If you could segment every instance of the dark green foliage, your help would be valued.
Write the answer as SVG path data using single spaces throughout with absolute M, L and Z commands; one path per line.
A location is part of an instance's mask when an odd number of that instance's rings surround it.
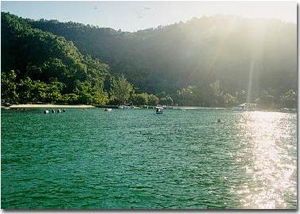
M 247 102 L 256 102 L 263 108 L 276 107 L 296 107 L 297 89 L 297 29 L 295 24 L 287 23 L 276 20 L 261 20 L 220 16 L 205 17 L 154 29 L 149 29 L 131 33 L 118 31 L 108 28 L 101 28 L 72 22 L 64 23 L 56 21 L 22 19 L 10 14 L 2 13 L 2 71 L 8 90 L 2 87 L 2 94 L 11 102 L 52 102 L 102 104 L 109 102 L 113 104 L 124 104 L 133 101 L 140 105 L 147 104 L 152 105 L 158 103 L 158 98 L 149 94 L 155 94 L 160 98 L 159 103 L 165 105 L 223 106 L 228 107 Z M 108 66 L 92 58 L 99 58 L 109 65 L 112 74 L 116 76 L 125 75 L 120 77 L 113 77 L 108 73 Z M 13 70 L 16 75 L 14 85 L 6 82 L 14 79 L 8 73 Z M 63 83 L 59 87 L 54 83 Z
M 154 106 L 158 105 L 159 101 L 159 98 L 156 96 L 152 94 L 148 95 L 150 94 L 145 93 L 141 93 L 139 94 L 134 94 L 133 97 L 133 104 L 141 106 L 144 105 Z
M 250 79 L 252 75 L 251 95 L 253 100 L 258 97 L 261 91 L 268 88 L 276 89 L 276 93 L 281 94 L 290 89 L 296 90 L 297 86 L 296 76 L 297 68 L 297 29 L 295 24 L 285 23 L 278 20 L 260 20 L 222 16 L 212 16 L 199 19 L 193 19 L 185 23 L 180 23 L 154 29 L 143 30 L 133 33 L 128 33 L 106 28 L 92 27 L 73 22 L 65 23 L 54 21 L 36 21 L 28 20 L 29 24 L 43 30 L 51 31 L 55 34 L 63 36 L 74 43 L 82 52 L 101 59 L 109 64 L 114 74 L 123 73 L 129 81 L 142 90 L 151 93 L 159 93 L 163 91 L 173 93 L 179 89 L 192 85 L 206 90 L 209 84 L 218 80 L 222 83 L 222 91 L 234 96 L 236 92 L 243 91 L 247 92 Z
M 147 105 L 148 103 L 148 94 L 144 93 L 140 93 L 142 94 L 138 94 L 134 95 L 134 98 L 133 103 L 136 105 L 141 105 L 139 106 L 143 105 Z
M 296 108 L 297 106 L 297 96 L 296 92 L 291 89 L 290 90 L 286 92 L 286 93 L 281 96 L 280 95 L 281 102 L 281 106 L 291 108 Z
M 103 92 L 104 88 L 104 80 L 109 74 L 107 65 L 101 63 L 97 60 L 93 60 L 90 56 L 85 56 L 81 54 L 73 44 L 73 42 L 68 41 L 64 38 L 38 29 L 33 28 L 22 19 L 16 16 L 6 13 L 1 13 L 2 47 L 2 54 L 1 58 L 2 70 L 2 96 L 8 101 L 13 103 L 46 102 L 53 103 L 57 102 L 70 103 L 81 103 L 86 104 L 97 103 L 105 103 L 108 95 Z
M 18 99 L 17 89 L 16 78 L 17 76 L 14 70 L 12 70 L 6 73 L 2 72 L 1 75 L 1 89 L 2 101 L 6 102 L 7 103 L 15 103 Z
M 73 104 L 77 104 L 78 102 L 78 97 L 79 97 L 78 95 L 74 93 L 69 93 L 71 94 L 64 94 L 62 97 L 62 102 L 64 103 Z
M 124 76 L 123 74 L 122 76 L 118 77 L 113 77 L 112 80 L 110 93 L 112 102 L 116 104 L 126 104 L 131 96 L 134 92 L 132 84 L 130 84 Z
M 195 92 L 196 86 L 189 86 L 185 88 L 183 88 L 177 91 L 177 103 L 180 105 L 195 105 L 195 99 L 196 97 Z
M 173 99 L 169 96 L 168 96 L 161 98 L 159 101 L 159 103 L 162 105 L 169 105 L 169 106 L 174 104 Z M 182 102 L 181 98 L 177 97 L 177 102 L 176 104 L 180 103 L 180 105 L 189 105 L 187 104 L 183 101 Z M 190 101 L 187 102 L 190 103 Z
M 275 97 L 267 92 L 268 91 L 265 90 L 261 91 L 260 95 L 257 101 L 257 103 L 258 103 L 260 107 L 274 107 L 275 105 Z
M 151 93 L 148 97 L 148 105 L 153 106 L 154 106 L 158 105 L 159 101 L 159 98 L 156 96 L 152 94 Z
M 48 84 L 44 83 L 39 80 L 33 80 L 29 77 L 25 77 L 24 79 L 21 79 L 19 84 L 18 85 L 18 91 L 19 97 L 18 102 L 23 103 L 35 103 L 39 102 L 50 103 L 55 103 L 61 100 L 62 96 L 60 92 L 62 91 L 65 85 L 63 83 L 59 82 L 52 82 Z

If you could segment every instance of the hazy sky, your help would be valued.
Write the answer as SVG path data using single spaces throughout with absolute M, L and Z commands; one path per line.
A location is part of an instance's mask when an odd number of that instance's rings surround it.
M 280 19 L 284 21 L 296 23 L 297 2 L 205 2 L 153 2 L 112 2 L 91 2 L 87 1 L 77 2 L 70 1 L 66 2 L 36 2 L 30 1 L 17 2 L 1 1 L 1 10 L 7 12 L 26 18 L 38 19 L 42 18 L 49 19 L 56 19 L 60 21 L 71 21 L 95 25 L 102 27 L 109 27 L 126 31 L 133 31 L 175 23 L 181 21 L 186 21 L 194 17 L 202 17 L 204 14 L 208 16 L 217 14 L 226 15 L 233 15 L 254 18 L 273 18 Z

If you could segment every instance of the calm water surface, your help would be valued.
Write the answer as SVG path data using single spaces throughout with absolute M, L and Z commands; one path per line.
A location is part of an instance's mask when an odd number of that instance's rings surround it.
M 174 209 L 184 208 L 188 209 L 273 208 L 297 209 L 297 115 L 293 113 L 265 112 L 235 112 L 227 110 L 165 110 L 163 115 L 156 115 L 154 110 L 115 110 L 105 113 L 103 109 L 77 110 L 73 109 L 61 114 L 43 114 L 41 110 L 22 111 L 2 110 L 1 128 L 2 172 L 2 209 L 114 209 L 141 208 Z M 217 124 L 219 118 L 223 121 Z

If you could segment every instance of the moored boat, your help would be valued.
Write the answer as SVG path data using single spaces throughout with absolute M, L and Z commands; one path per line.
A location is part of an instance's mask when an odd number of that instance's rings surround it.
M 232 110 L 237 111 L 251 111 L 256 110 L 256 108 L 257 104 L 255 103 L 244 103 L 242 104 L 241 104 L 237 106 L 232 108 Z
M 156 107 L 156 114 L 163 114 L 163 107 Z

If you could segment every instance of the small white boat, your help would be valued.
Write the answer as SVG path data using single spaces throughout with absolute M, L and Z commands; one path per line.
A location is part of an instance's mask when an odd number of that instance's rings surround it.
M 257 104 L 255 103 L 245 103 L 241 104 L 237 106 L 232 108 L 232 110 L 237 111 L 252 111 L 256 109 Z
M 163 114 L 163 107 L 156 107 L 156 114 Z
M 237 107 L 233 107 L 232 110 L 235 111 L 244 111 L 245 110 L 245 106 L 235 106 Z
M 109 111 L 108 112 L 112 111 L 112 108 L 105 108 L 105 111 Z

